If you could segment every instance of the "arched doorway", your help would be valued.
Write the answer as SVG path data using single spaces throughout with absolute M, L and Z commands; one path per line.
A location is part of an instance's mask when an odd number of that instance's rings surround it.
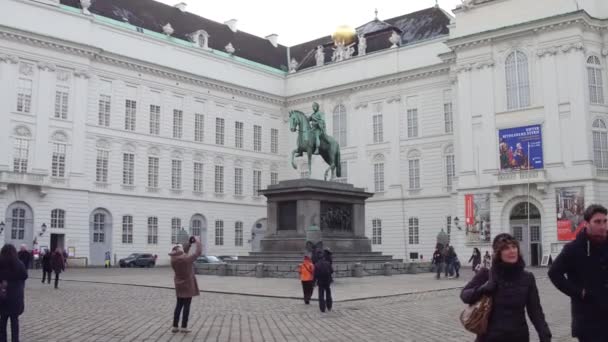
M 261 240 L 265 237 L 267 225 L 267 221 L 265 217 L 256 221 L 252 228 L 251 233 L 251 250 L 254 252 L 261 252 Z
M 6 217 L 6 229 L 4 233 L 5 239 L 5 243 L 9 243 L 16 246 L 18 250 L 20 245 L 24 244 L 31 250 L 33 246 L 34 233 L 33 222 L 33 212 L 30 206 L 24 202 L 15 202 L 7 208 Z
M 527 265 L 535 266 L 539 266 L 542 258 L 541 237 L 541 215 L 539 210 L 534 204 L 527 202 L 520 202 L 512 210 L 510 214 L 510 221 L 511 233 L 520 243 L 521 253 Z
M 195 236 L 200 237 L 203 248 L 203 254 L 207 254 L 208 250 L 207 227 L 207 220 L 202 214 L 196 214 L 192 216 L 190 223 L 190 230 L 189 232 L 191 236 Z
M 98 208 L 91 213 L 90 220 L 90 256 L 89 265 L 104 265 L 105 253 L 109 251 L 112 255 L 112 224 L 113 222 L 111 214 L 106 209 Z

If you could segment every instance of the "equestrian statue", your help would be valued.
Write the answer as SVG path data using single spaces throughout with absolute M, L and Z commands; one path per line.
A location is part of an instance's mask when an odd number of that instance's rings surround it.
M 303 156 L 303 153 L 307 153 L 308 163 L 308 178 L 311 174 L 311 161 L 312 155 L 320 155 L 329 166 L 324 175 L 326 181 L 331 170 L 331 180 L 337 177 L 341 177 L 340 150 L 339 145 L 335 139 L 326 133 L 326 128 L 324 114 L 319 111 L 319 104 L 315 102 L 312 106 L 313 112 L 309 117 L 297 110 L 293 110 L 289 112 L 289 125 L 292 132 L 298 131 L 297 148 L 292 151 L 291 162 L 294 169 L 298 169 L 293 158 Z

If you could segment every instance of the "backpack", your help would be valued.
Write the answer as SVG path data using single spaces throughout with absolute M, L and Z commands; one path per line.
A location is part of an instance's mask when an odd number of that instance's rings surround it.
M 2 280 L 1 282 L 0 280 L 0 301 L 4 301 L 8 296 L 8 283 L 6 280 Z
M 480 300 L 464 309 L 460 316 L 460 321 L 466 330 L 478 335 L 482 335 L 486 333 L 490 315 L 492 308 L 492 297 L 483 295 Z

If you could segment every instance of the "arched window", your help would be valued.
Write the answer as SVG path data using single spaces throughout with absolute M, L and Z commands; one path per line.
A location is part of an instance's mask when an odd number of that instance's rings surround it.
M 206 228 L 206 221 L 205 217 L 199 214 L 195 214 L 191 219 L 190 224 L 190 235 L 198 237 L 201 237 L 202 232 L 203 228 Z
M 340 104 L 334 108 L 333 115 L 333 136 L 338 142 L 341 147 L 347 146 L 347 122 L 346 109 L 344 105 Z
M 602 70 L 601 63 L 599 58 L 595 56 L 590 56 L 587 60 L 588 81 L 589 87 L 590 102 L 594 104 L 604 104 L 603 87 L 603 83 Z
M 178 237 L 182 226 L 181 223 L 181 219 L 179 218 L 174 217 L 171 221 L 171 243 L 173 244 L 177 244 L 178 242 Z
M 372 222 L 372 244 L 377 245 L 381 245 L 382 243 L 382 221 L 379 219 L 373 219 Z
M 592 127 L 593 135 L 593 141 L 594 163 L 596 168 L 605 170 L 608 169 L 608 131 L 605 122 L 601 119 L 596 119 L 593 123 Z
M 222 220 L 216 220 L 215 223 L 215 245 L 218 246 L 223 246 L 224 244 L 224 221 Z
M 51 222 L 50 227 L 53 228 L 65 228 L 65 211 L 60 209 L 53 209 L 51 213 Z
M 525 54 L 520 51 L 513 51 L 506 59 L 505 65 L 506 75 L 507 107 L 509 110 L 527 107 L 530 105 L 530 92 L 529 73 L 528 60 Z
M 454 178 L 456 174 L 455 171 L 455 158 L 452 146 L 447 147 L 444 152 L 445 156 L 446 178 L 446 184 L 448 191 L 451 191 L 454 182 Z
M 235 246 L 243 246 L 243 223 L 244 222 L 239 221 L 235 222 Z
M 94 214 L 93 223 L 93 242 L 96 243 L 105 243 L 106 218 L 106 214 L 104 213 L 99 212 Z

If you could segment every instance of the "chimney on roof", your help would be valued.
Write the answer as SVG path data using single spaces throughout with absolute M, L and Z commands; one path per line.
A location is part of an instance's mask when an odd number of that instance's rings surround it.
M 181 2 L 173 6 L 176 8 L 180 10 L 181 12 L 185 12 L 187 5 L 185 2 Z
M 237 32 L 237 26 L 236 28 L 237 20 L 235 19 L 231 19 L 223 23 L 226 25 L 230 28 L 231 31 L 236 32 Z
M 265 37 L 266 39 L 270 41 L 271 44 L 276 48 L 278 45 L 278 35 L 273 33 Z

